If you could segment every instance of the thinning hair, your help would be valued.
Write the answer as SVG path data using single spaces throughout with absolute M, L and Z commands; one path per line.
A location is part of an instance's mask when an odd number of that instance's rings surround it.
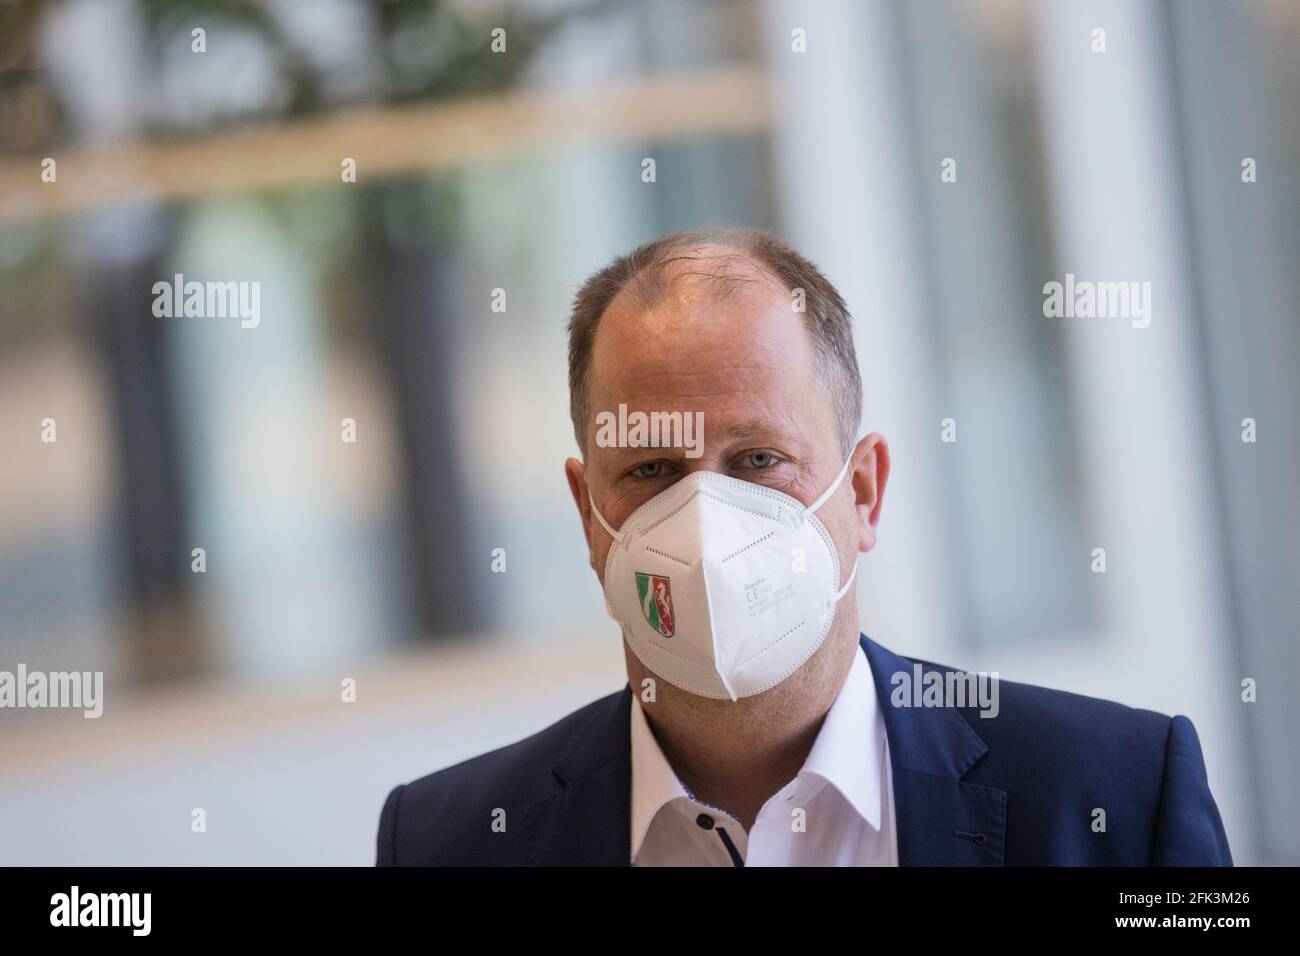
M 709 227 L 670 234 L 642 245 L 617 258 L 587 279 L 575 297 L 569 323 L 569 377 L 571 417 L 578 446 L 586 454 L 586 431 L 590 416 L 590 369 L 595 337 L 601 319 L 616 297 L 626 289 L 646 309 L 668 293 L 673 283 L 687 276 L 704 281 L 713 295 L 724 296 L 746 284 L 756 281 L 755 270 L 770 277 L 792 295 L 802 289 L 806 326 L 811 337 L 818 379 L 834 409 L 844 457 L 848 455 L 856 439 L 862 409 L 862 385 L 852 336 L 852 319 L 838 290 L 810 261 L 772 235 L 761 230 L 736 227 Z M 703 246 L 715 246 L 727 251 L 703 251 Z

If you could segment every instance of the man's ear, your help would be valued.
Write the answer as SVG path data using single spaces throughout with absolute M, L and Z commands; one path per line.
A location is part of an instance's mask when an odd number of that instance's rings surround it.
M 589 561 L 594 569 L 594 545 L 591 528 L 592 522 L 590 499 L 585 477 L 585 465 L 577 459 L 570 457 L 565 461 L 565 471 L 567 482 L 579 513 L 583 529 L 583 534 L 589 548 Z
M 890 472 L 890 459 L 887 441 L 878 433 L 872 433 L 860 440 L 854 451 L 850 474 L 855 500 L 855 507 L 859 530 L 859 551 L 864 553 L 869 551 L 875 546 L 884 492 Z

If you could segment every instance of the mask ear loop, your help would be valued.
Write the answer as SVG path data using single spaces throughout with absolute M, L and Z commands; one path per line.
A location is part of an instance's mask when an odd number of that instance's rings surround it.
M 847 473 L 853 458 L 852 452 L 851 452 L 836 478 L 821 496 L 811 505 L 807 507 L 808 512 L 816 512 L 821 506 L 825 504 L 837 489 Z
M 596 518 L 616 543 L 621 543 L 619 533 L 613 529 L 603 517 L 594 502 L 589 489 L 588 494 L 591 509 Z
M 833 606 L 839 602 L 848 592 L 852 586 L 856 576 L 857 566 L 857 560 L 855 558 L 850 576 L 843 586 L 832 599 L 830 603 Z
M 828 501 L 843 480 L 848 471 L 853 459 L 853 455 L 851 451 L 837 477 L 827 489 L 807 510 L 810 514 L 816 511 Z M 832 607 L 836 604 L 848 593 L 856 577 L 857 565 L 856 554 L 852 569 L 848 579 L 841 588 L 829 602 Z

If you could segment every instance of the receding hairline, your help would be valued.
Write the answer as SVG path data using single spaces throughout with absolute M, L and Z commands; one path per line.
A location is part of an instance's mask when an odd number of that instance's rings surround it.
M 606 317 L 615 307 L 630 297 L 641 310 L 651 310 L 670 294 L 684 289 L 697 290 L 704 296 L 715 298 L 726 296 L 736 288 L 752 283 L 764 282 L 781 295 L 789 295 L 792 289 L 756 255 L 742 246 L 712 241 L 697 241 L 682 246 L 671 254 L 649 263 L 628 278 L 606 305 L 597 319 L 593 333 L 597 334 Z M 720 266 L 708 271 L 691 269 L 693 263 L 716 263 Z

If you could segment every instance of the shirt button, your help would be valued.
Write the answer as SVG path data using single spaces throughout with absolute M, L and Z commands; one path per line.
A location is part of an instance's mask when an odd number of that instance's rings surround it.
M 714 828 L 714 822 L 713 818 L 706 814 L 702 813 L 697 816 L 696 821 L 695 821 L 699 827 L 705 830 L 710 830 Z

